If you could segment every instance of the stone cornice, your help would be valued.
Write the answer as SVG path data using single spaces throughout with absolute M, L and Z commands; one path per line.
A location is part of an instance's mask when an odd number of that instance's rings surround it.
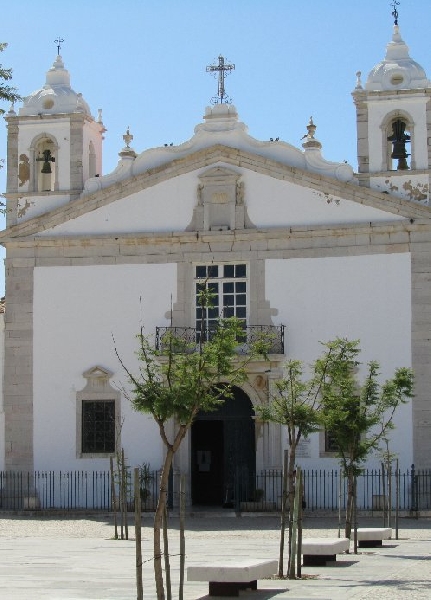
M 88 195 L 82 196 L 59 208 L 24 222 L 12 226 L 0 234 L 0 243 L 14 238 L 33 236 L 128 196 L 178 176 L 219 163 L 251 170 L 257 173 L 312 189 L 327 195 L 331 195 L 375 208 L 410 219 L 431 219 L 431 208 L 350 183 L 344 183 L 328 177 L 285 165 L 279 162 L 237 149 L 220 145 L 215 145 L 162 165 Z
M 201 244 L 221 244 L 228 245 L 246 241 L 250 246 L 261 241 L 296 240 L 307 238 L 341 238 L 354 235 L 359 236 L 390 235 L 403 234 L 403 243 L 409 243 L 422 234 L 426 237 L 430 236 L 431 242 L 431 221 L 410 219 L 401 221 L 375 222 L 329 226 L 321 225 L 286 227 L 263 229 L 248 229 L 225 231 L 186 232 L 147 232 L 112 235 L 108 234 L 96 235 L 73 235 L 33 237 L 3 237 L 0 243 L 11 248 L 31 248 L 36 246 L 40 249 L 56 247 L 86 247 L 122 245 L 150 246 L 165 245 L 173 246 L 191 244 L 197 247 Z

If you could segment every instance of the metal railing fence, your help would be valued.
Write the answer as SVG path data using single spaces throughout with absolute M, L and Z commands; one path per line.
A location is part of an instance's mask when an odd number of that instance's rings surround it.
M 75 471 L 0 472 L 0 510 L 62 510 L 113 511 L 113 487 L 115 490 L 115 498 L 119 498 L 119 484 L 115 477 L 113 482 L 109 471 Z M 413 464 L 410 470 L 387 473 L 377 469 L 364 470 L 357 478 L 357 506 L 359 510 L 380 511 L 388 508 L 388 488 L 392 488 L 391 509 L 396 508 L 398 480 L 398 505 L 400 510 L 413 512 L 431 510 L 431 470 L 417 470 Z M 258 472 L 255 477 L 242 477 L 239 470 L 234 483 L 232 506 L 239 511 L 280 511 L 282 501 L 283 477 L 281 470 L 269 469 Z M 303 471 L 304 491 L 304 503 L 307 511 L 336 511 L 340 508 L 345 510 L 347 495 L 347 482 L 339 470 L 307 469 Z M 157 503 L 160 471 L 150 471 L 140 494 L 143 511 L 153 511 Z M 134 495 L 132 472 L 128 472 L 126 498 L 128 511 L 134 510 Z M 177 506 L 178 492 L 174 487 L 179 478 L 171 478 L 169 491 L 170 505 Z

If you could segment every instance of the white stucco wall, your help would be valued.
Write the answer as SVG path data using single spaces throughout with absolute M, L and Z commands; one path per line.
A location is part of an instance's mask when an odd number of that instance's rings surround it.
M 170 309 L 171 297 L 176 301 L 176 266 L 172 264 L 158 265 L 90 266 L 86 267 L 40 267 L 35 269 L 34 280 L 34 457 L 35 469 L 109 469 L 109 459 L 76 459 L 76 393 L 84 388 L 86 381 L 82 375 L 87 369 L 99 365 L 115 373 L 110 383 L 119 385 L 125 382 L 125 377 L 114 351 L 113 335 L 116 346 L 126 365 L 136 367 L 137 336 L 142 321 L 147 332 L 153 334 L 156 326 L 169 325 L 164 314 Z M 161 466 L 162 448 L 158 431 L 150 417 L 133 411 L 126 398 L 121 399 L 121 413 L 124 420 L 122 431 L 122 441 L 130 466 L 149 462 L 154 469 Z
M 286 325 L 286 351 L 289 358 L 299 359 L 310 365 L 323 351 L 321 343 L 343 336 L 351 340 L 359 339 L 362 351 L 360 359 L 364 364 L 373 359 L 381 363 L 381 380 L 391 377 L 396 367 L 411 367 L 411 340 L 410 255 L 407 253 L 340 258 L 298 259 L 287 260 L 275 259 L 266 261 L 266 293 L 271 306 L 278 309 L 278 314 L 273 323 Z M 412 461 L 412 425 L 411 404 L 400 407 L 395 418 L 396 429 L 391 435 L 391 450 L 399 455 L 401 468 L 408 468 Z M 314 435 L 310 445 L 310 458 L 298 461 L 307 468 L 332 468 L 337 466 L 337 461 L 330 459 L 318 459 L 319 451 L 318 436 Z
M 197 203 L 198 175 L 209 169 L 204 169 L 190 174 L 182 175 L 166 181 L 69 221 L 52 229 L 47 229 L 39 235 L 44 236 L 66 234 L 101 234 L 114 233 L 180 231 L 186 229 L 192 220 L 193 210 Z M 253 224 L 258 227 L 277 227 L 282 226 L 363 223 L 401 220 L 403 217 L 347 200 L 313 190 L 244 169 L 235 169 L 241 174 L 244 182 L 245 198 L 248 214 Z

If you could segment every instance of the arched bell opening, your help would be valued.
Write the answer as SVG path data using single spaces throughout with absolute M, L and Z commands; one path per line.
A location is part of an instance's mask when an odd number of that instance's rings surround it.
M 56 190 L 57 174 L 57 145 L 54 139 L 44 134 L 35 141 L 32 147 L 33 161 L 33 185 L 34 191 L 41 192 L 51 192 Z
M 408 119 L 404 116 L 397 116 L 390 119 L 387 124 L 385 132 L 386 142 L 386 156 L 387 170 L 398 171 L 410 170 L 412 167 L 412 153 L 413 141 L 412 128 Z

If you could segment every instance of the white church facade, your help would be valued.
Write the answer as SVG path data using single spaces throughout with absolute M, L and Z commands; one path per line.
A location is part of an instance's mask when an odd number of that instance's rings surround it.
M 22 107 L 7 113 L 8 145 L 7 168 L 7 225 L 0 240 L 6 249 L 6 300 L 4 342 L 4 379 L 0 428 L 0 469 L 16 471 L 107 469 L 116 445 L 122 445 L 131 466 L 147 462 L 155 469 L 161 466 L 164 449 L 157 428 L 149 416 L 134 412 L 120 390 L 126 379 L 114 351 L 116 347 L 127 365 L 137 368 L 136 337 L 142 323 L 156 341 L 160 328 L 176 327 L 178 332 L 192 331 L 196 324 L 196 284 L 207 276 L 217 292 L 218 307 L 245 320 L 250 336 L 255 328 L 273 331 L 276 339 L 268 359 L 251 363 L 247 381 L 226 406 L 214 415 L 200 415 L 175 460 L 175 469 L 189 476 L 192 503 L 219 499 L 230 462 L 246 462 L 252 471 L 281 468 L 287 433 L 278 425 L 259 423 L 253 407 L 267 399 L 274 381 L 281 377 L 285 360 L 293 357 L 311 364 L 323 350 L 320 342 L 340 337 L 360 340 L 362 362 L 380 361 L 382 381 L 403 365 L 415 371 L 415 398 L 397 411 L 390 449 L 397 454 L 401 467 L 431 468 L 431 211 L 429 200 L 431 153 L 431 84 L 422 68 L 413 60 L 396 24 L 384 58 L 362 83 L 359 73 L 353 95 L 357 116 L 358 174 L 347 164 L 326 161 L 311 118 L 300 150 L 281 140 L 263 142 L 250 137 L 234 106 L 221 102 L 207 109 L 190 140 L 180 145 L 149 149 L 137 154 L 131 146 L 133 137 L 127 131 L 117 168 L 111 174 L 102 175 L 102 143 L 104 128 L 100 112 L 95 119 L 82 95 L 74 92 L 61 56 L 57 56 L 43 87 L 24 99 Z M 321 431 L 302 444 L 298 463 L 307 468 L 332 468 L 338 465 Z M 201 458 L 206 451 L 219 483 L 209 497 L 201 498 Z M 121 441 L 112 427 L 121 422 Z M 369 464 L 381 462 L 376 455 Z

